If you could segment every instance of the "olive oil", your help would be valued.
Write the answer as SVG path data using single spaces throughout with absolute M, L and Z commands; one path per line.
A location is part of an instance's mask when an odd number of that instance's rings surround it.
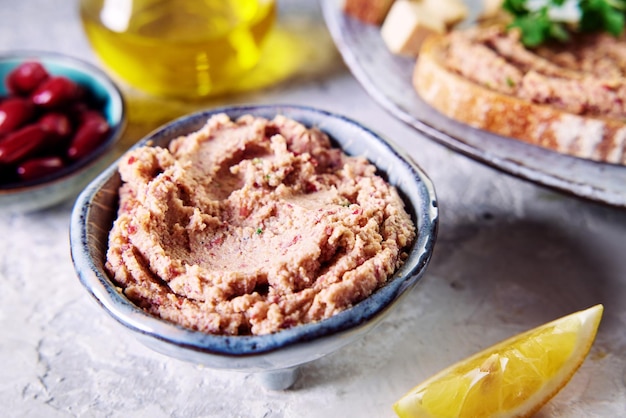
M 200 98 L 234 91 L 250 71 L 254 69 L 260 58 L 262 44 L 275 20 L 275 0 L 81 0 L 81 18 L 87 35 L 97 55 L 108 68 L 133 87 L 160 96 L 186 98 Z

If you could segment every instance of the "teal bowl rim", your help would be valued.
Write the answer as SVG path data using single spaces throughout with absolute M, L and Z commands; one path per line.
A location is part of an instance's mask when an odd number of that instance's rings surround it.
M 64 67 L 83 74 L 85 78 L 90 80 L 100 86 L 100 93 L 106 93 L 106 98 L 103 98 L 111 109 L 105 109 L 106 118 L 112 128 L 108 138 L 87 156 L 54 173 L 37 179 L 0 185 L 0 196 L 32 191 L 47 187 L 54 183 L 60 183 L 78 174 L 104 156 L 122 136 L 127 124 L 127 105 L 121 90 L 115 82 L 101 69 L 85 60 L 58 52 L 35 50 L 0 51 L 0 97 L 7 94 L 4 82 L 4 75 L 10 71 L 1 69 L 11 61 L 16 61 L 11 69 L 28 60 L 53 62 L 55 66 Z M 61 74 L 54 70 L 52 74 Z
M 408 187 L 398 189 L 418 226 L 418 234 L 406 261 L 387 283 L 367 298 L 348 309 L 321 321 L 292 327 L 272 334 L 251 336 L 236 336 L 214 335 L 185 328 L 149 314 L 127 299 L 102 268 L 105 260 L 95 260 L 100 257 L 105 257 L 106 249 L 90 247 L 96 233 L 102 234 L 110 229 L 108 225 L 93 225 L 90 231 L 90 211 L 115 211 L 117 207 L 111 207 L 93 199 L 114 199 L 117 192 L 104 186 L 113 179 L 119 180 L 116 161 L 87 186 L 75 202 L 70 223 L 70 249 L 76 272 L 81 283 L 88 292 L 107 313 L 129 330 L 162 343 L 171 344 L 176 347 L 201 353 L 231 357 L 243 357 L 265 354 L 300 344 L 337 336 L 364 326 L 380 317 L 407 291 L 413 287 L 423 275 L 432 256 L 437 235 L 439 210 L 434 186 L 429 178 L 410 157 L 390 142 L 353 119 L 331 112 L 306 106 L 294 105 L 238 105 L 211 109 L 194 113 L 175 120 L 157 129 L 133 146 L 133 149 L 150 143 L 158 145 L 158 138 L 164 136 L 171 139 L 197 129 L 211 115 L 223 112 L 234 118 L 248 113 L 264 117 L 281 114 L 311 125 L 295 115 L 300 115 L 309 120 L 325 121 L 329 118 L 340 125 L 360 134 L 359 139 L 365 138 L 373 146 L 393 156 L 394 162 L 389 167 L 402 166 L 403 171 L 411 174 L 413 178 L 401 180 L 416 185 L 416 195 L 409 199 L 405 192 Z M 377 167 L 384 177 L 390 171 Z M 338 144 L 343 149 L 349 146 L 348 142 Z M 336 145 L 337 139 L 328 134 Z

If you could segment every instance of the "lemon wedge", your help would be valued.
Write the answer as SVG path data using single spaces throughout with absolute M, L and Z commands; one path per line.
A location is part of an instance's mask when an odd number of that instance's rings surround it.
M 445 369 L 414 388 L 396 402 L 392 407 L 400 418 L 424 417 L 433 418 L 453 417 L 457 418 L 466 417 L 526 417 L 534 413 L 564 387 L 583 362 L 593 344 L 603 311 L 603 305 L 596 305 L 590 308 L 574 313 L 512 337 L 490 347 Z

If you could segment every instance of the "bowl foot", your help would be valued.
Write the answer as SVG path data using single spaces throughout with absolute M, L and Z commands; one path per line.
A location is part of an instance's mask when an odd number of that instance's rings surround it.
M 290 388 L 295 383 L 299 376 L 299 367 L 293 367 L 291 368 L 281 369 L 258 373 L 257 377 L 260 382 L 266 389 L 273 390 L 285 390 Z

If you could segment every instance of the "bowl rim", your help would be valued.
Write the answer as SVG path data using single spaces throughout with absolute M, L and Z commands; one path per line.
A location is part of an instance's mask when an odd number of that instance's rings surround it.
M 111 149 L 120 139 L 127 125 L 127 103 L 121 89 L 112 78 L 96 65 L 77 57 L 54 51 L 21 49 L 0 52 L 0 63 L 13 59 L 25 61 L 30 59 L 35 60 L 40 59 L 50 59 L 59 64 L 69 63 L 74 68 L 86 74 L 97 83 L 103 86 L 108 93 L 108 100 L 119 103 L 119 122 L 112 127 L 108 139 L 101 144 L 88 155 L 60 170 L 45 176 L 36 179 L 6 184 L 0 184 L 0 196 L 39 190 L 64 181 L 80 173 L 104 156 L 107 150 Z
M 70 225 L 70 249 L 76 272 L 82 284 L 101 307 L 116 320 L 130 330 L 154 339 L 198 352 L 236 357 L 259 355 L 287 347 L 347 332 L 384 314 L 405 291 L 413 287 L 423 274 L 431 258 L 437 234 L 439 213 L 436 194 L 433 184 L 424 171 L 415 163 L 411 157 L 391 142 L 355 120 L 333 112 L 303 105 L 255 104 L 218 107 L 189 114 L 178 118 L 156 129 L 135 144 L 131 149 L 142 146 L 179 125 L 225 112 L 233 119 L 246 113 L 262 117 L 266 114 L 281 115 L 300 120 L 291 113 L 300 112 L 320 120 L 329 118 L 350 126 L 391 152 L 394 157 L 412 173 L 419 186 L 421 211 L 404 195 L 404 201 L 419 219 L 414 219 L 418 227 L 418 234 L 405 263 L 393 274 L 386 284 L 365 299 L 351 307 L 328 318 L 314 323 L 303 324 L 271 334 L 247 336 L 215 335 L 188 329 L 149 314 L 127 299 L 110 278 L 95 265 L 88 248 L 87 226 L 93 198 L 104 184 L 117 173 L 117 160 L 92 181 L 77 198 L 72 213 Z M 387 171 L 377 167 L 379 173 Z

